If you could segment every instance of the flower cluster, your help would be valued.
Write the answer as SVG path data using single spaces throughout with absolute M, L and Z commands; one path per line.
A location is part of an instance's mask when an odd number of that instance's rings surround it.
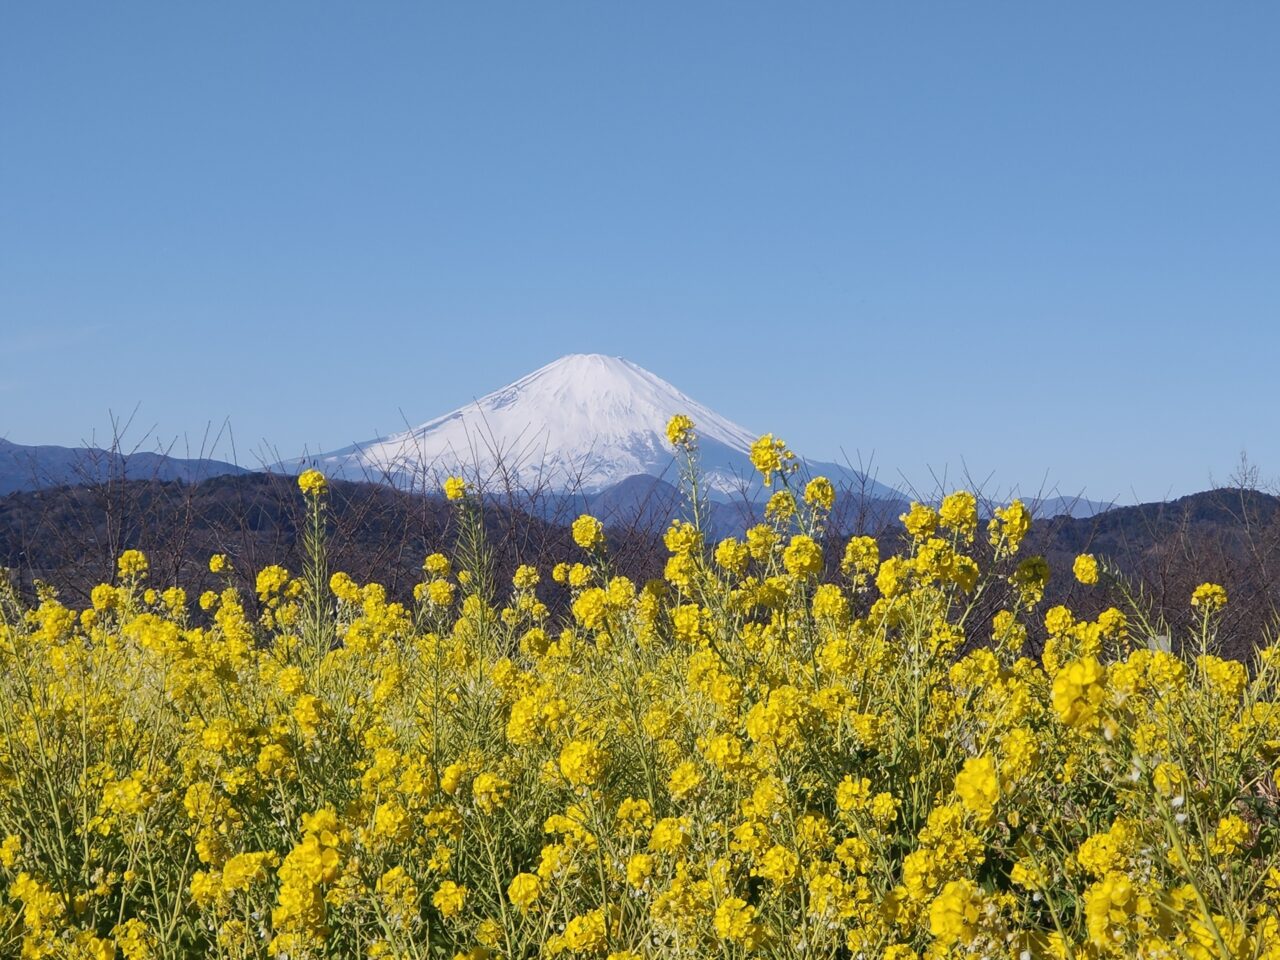
M 1194 592 L 1203 632 L 1164 646 L 1144 635 L 1139 610 L 1082 619 L 1066 607 L 1040 610 L 1048 565 L 1026 554 L 1031 516 L 1019 502 L 995 510 L 982 538 L 977 500 L 964 490 L 903 512 L 902 551 L 886 556 L 869 536 L 834 544 L 823 529 L 838 492 L 821 477 L 793 490 L 794 457 L 769 436 L 752 453 L 765 478 L 783 481 L 762 523 L 716 543 L 693 522 L 670 525 L 664 577 L 638 584 L 612 571 L 603 524 L 587 515 L 572 523 L 576 555 L 546 571 L 527 563 L 500 589 L 471 553 L 464 564 L 432 552 L 410 600 L 313 563 L 303 578 L 277 566 L 254 572 L 255 595 L 210 591 L 192 605 L 177 586 L 147 588 L 148 559 L 134 550 L 119 558 L 119 583 L 97 587 L 82 610 L 43 587 L 34 607 L 0 596 L 0 955 L 36 958 L 567 958 L 836 957 L 1169 958 L 1280 957 L 1280 867 L 1277 862 L 1280 653 L 1266 646 L 1249 666 L 1212 655 L 1225 592 L 1209 584 Z M 456 477 L 445 486 L 461 515 L 477 516 L 485 504 Z M 1097 583 L 1102 562 L 1084 555 L 1072 571 L 1081 584 Z M 569 596 L 563 617 L 538 595 L 548 580 Z M 671 443 L 694 450 L 693 424 L 674 421 Z M 323 477 L 301 484 L 309 503 L 324 493 Z M 226 574 L 232 561 L 217 555 L 209 569 Z M 1030 655 L 1029 633 L 1049 638 Z

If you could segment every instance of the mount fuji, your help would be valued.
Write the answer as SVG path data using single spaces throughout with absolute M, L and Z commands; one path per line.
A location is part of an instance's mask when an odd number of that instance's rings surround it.
M 486 490 L 538 491 L 555 494 L 600 495 L 635 477 L 646 476 L 677 484 L 679 469 L 664 429 L 671 416 L 681 412 L 693 418 L 698 433 L 702 476 L 712 498 L 758 500 L 763 490 L 748 455 L 756 435 L 697 402 L 663 379 L 624 358 L 592 354 L 567 355 L 496 391 L 411 429 L 326 453 L 280 462 L 271 469 L 290 473 L 314 466 L 333 478 L 382 481 L 403 488 L 436 489 L 442 477 L 459 473 Z M 857 488 L 867 498 L 900 499 L 900 493 L 852 469 L 835 464 L 804 460 L 802 473 L 826 475 L 839 486 Z

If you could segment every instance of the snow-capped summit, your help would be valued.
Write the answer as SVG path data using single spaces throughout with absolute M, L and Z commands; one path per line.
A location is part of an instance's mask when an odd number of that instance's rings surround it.
M 699 438 L 704 476 L 711 491 L 730 496 L 753 483 L 748 451 L 756 435 L 692 399 L 666 381 L 626 359 L 595 354 L 573 354 L 561 358 L 492 393 L 412 429 L 280 466 L 289 469 L 315 465 L 328 475 L 353 479 L 382 479 L 401 485 L 429 485 L 447 474 L 461 474 L 490 489 L 511 486 L 524 491 L 596 493 L 635 475 L 661 476 L 675 483 L 679 472 L 664 430 L 670 417 L 681 412 L 693 418 Z

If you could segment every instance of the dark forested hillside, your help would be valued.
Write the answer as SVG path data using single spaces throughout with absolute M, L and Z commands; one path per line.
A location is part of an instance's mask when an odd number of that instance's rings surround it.
M 258 569 L 273 563 L 300 570 L 302 503 L 293 478 L 266 474 L 216 477 L 199 482 L 145 480 L 19 492 L 0 498 L 0 566 L 8 567 L 28 593 L 37 579 L 52 582 L 72 601 L 82 601 L 95 583 L 112 580 L 115 558 L 126 548 L 140 548 L 149 554 L 155 583 L 183 583 L 189 591 L 215 585 L 206 563 L 212 552 L 227 553 L 246 587 Z M 1118 508 L 1085 520 L 1061 516 L 1037 521 L 1023 554 L 1044 553 L 1053 572 L 1041 611 L 1063 601 L 1084 617 L 1134 598 L 1177 637 L 1191 625 L 1190 593 L 1205 580 L 1224 584 L 1231 598 L 1222 622 L 1227 652 L 1241 655 L 1267 634 L 1280 611 L 1280 498 L 1252 490 L 1219 489 L 1168 502 Z M 332 565 L 361 581 L 382 581 L 395 596 L 406 596 L 419 577 L 424 554 L 451 548 L 455 533 L 450 508 L 441 498 L 405 493 L 377 484 L 334 482 L 330 499 Z M 505 577 L 520 563 L 533 563 L 548 571 L 554 562 L 578 557 L 567 529 L 578 508 L 570 500 L 528 503 L 488 501 L 484 516 L 498 576 Z M 629 511 L 621 516 L 607 517 L 612 568 L 639 581 L 661 575 L 665 557 L 661 525 L 652 511 Z M 902 548 L 897 504 L 877 502 L 877 509 L 837 510 L 828 552 L 833 576 L 843 539 L 854 533 L 876 534 L 884 552 Z M 1081 552 L 1092 552 L 1119 578 L 1086 589 L 1072 580 L 1071 562 Z M 985 627 L 979 619 L 970 627 L 977 640 Z M 549 600 L 563 599 L 548 582 Z

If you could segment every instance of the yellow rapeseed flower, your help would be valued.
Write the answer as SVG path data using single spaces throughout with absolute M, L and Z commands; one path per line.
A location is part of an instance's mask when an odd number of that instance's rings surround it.
M 1207 613 L 1212 613 L 1226 606 L 1227 602 L 1227 592 L 1222 586 L 1211 583 L 1203 583 L 1194 589 L 1191 599 L 1191 606 L 1201 608 Z
M 794 472 L 798 465 L 795 461 L 795 455 L 786 446 L 785 442 L 768 433 L 756 440 L 750 450 L 750 459 L 753 465 L 760 474 L 765 487 L 771 486 L 774 473 L 785 475 Z
M 666 434 L 668 441 L 674 447 L 687 449 L 694 441 L 694 424 L 691 418 L 683 414 L 676 414 L 670 418 L 666 427 Z
M 571 531 L 574 542 L 584 550 L 595 550 L 604 545 L 605 538 L 603 525 L 600 520 L 588 514 L 582 514 L 572 524 Z
M 808 535 L 797 535 L 791 539 L 783 554 L 784 565 L 788 572 L 794 576 L 805 578 L 816 576 L 822 572 L 824 562 L 821 547 Z
M 1077 581 L 1084 585 L 1095 585 L 1099 578 L 1099 566 L 1095 557 L 1091 554 L 1082 554 L 1076 557 L 1073 566 L 1073 573 Z
M 742 943 L 755 938 L 756 929 L 755 918 L 755 908 L 739 897 L 730 897 L 720 903 L 715 912 L 713 923 L 716 932 L 720 939 L 731 942 Z
M 836 497 L 835 489 L 830 480 L 825 477 L 819 476 L 811 480 L 805 487 L 803 496 L 806 503 L 811 507 L 827 512 L 833 508 Z
M 966 760 L 962 770 L 955 778 L 954 789 L 966 808 L 983 821 L 989 819 L 1000 796 L 1000 786 L 993 759 L 987 754 L 979 757 Z
M 559 757 L 559 771 L 573 787 L 590 787 L 597 783 L 603 773 L 605 761 L 604 753 L 596 742 L 587 740 L 575 740 L 568 743 L 562 750 Z
M 976 496 L 968 491 L 960 490 L 947 495 L 942 501 L 938 513 L 941 524 L 954 532 L 966 541 L 971 541 L 977 528 L 978 517 Z
M 437 887 L 432 897 L 432 903 L 445 919 L 456 917 L 461 911 L 466 901 L 468 890 L 466 886 L 460 885 L 451 880 L 445 880 Z
M 912 501 L 909 512 L 900 515 L 900 520 L 909 534 L 915 539 L 924 539 L 932 536 L 936 529 L 939 519 L 937 512 L 927 505 Z
M 1090 656 L 1074 661 L 1059 671 L 1052 684 L 1052 699 L 1053 707 L 1059 719 L 1068 726 L 1085 727 L 1094 721 L 1105 695 L 1106 669 L 1096 658 Z
M 131 549 L 123 552 L 120 556 L 117 564 L 119 576 L 123 579 L 134 579 L 144 577 L 149 569 L 149 563 L 145 554 L 141 550 Z
M 981 894 L 977 887 L 968 879 L 948 881 L 929 909 L 929 930 L 942 946 L 947 947 L 957 943 L 966 943 L 974 937 L 984 911 Z
M 525 872 L 516 875 L 510 882 L 507 889 L 507 893 L 509 901 L 523 912 L 529 911 L 540 898 L 542 891 L 542 880 L 535 874 Z
M 328 482 L 323 473 L 315 469 L 308 469 L 299 475 L 297 482 L 299 487 L 303 494 L 309 497 L 319 497 L 327 491 Z

